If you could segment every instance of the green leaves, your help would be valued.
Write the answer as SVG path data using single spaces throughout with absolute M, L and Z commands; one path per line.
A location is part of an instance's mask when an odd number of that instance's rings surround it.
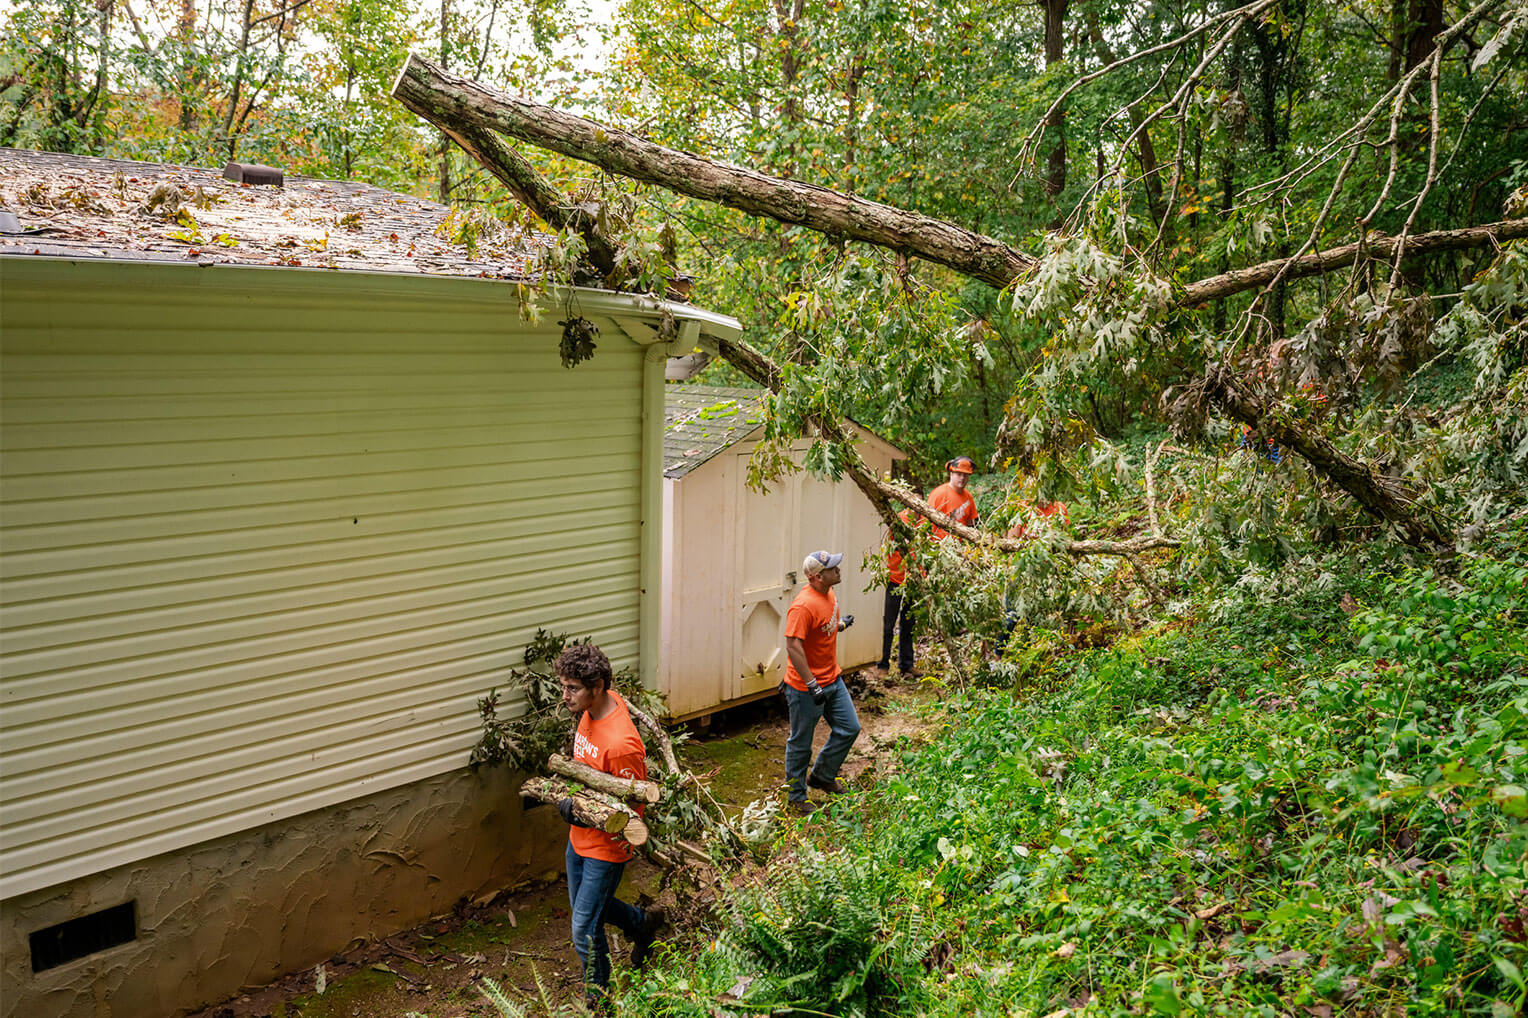
M 1499 785 L 1491 790 L 1491 799 L 1506 815 L 1520 819 L 1528 819 L 1528 791 L 1521 785 Z

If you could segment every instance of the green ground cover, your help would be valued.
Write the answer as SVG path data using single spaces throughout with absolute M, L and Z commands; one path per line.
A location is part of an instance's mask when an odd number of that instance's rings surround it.
M 1122 639 L 1109 647 L 1053 656 L 1027 674 L 1023 688 L 952 692 L 929 707 L 945 725 L 942 736 L 906 753 L 894 775 L 783 835 L 768 866 L 723 903 L 697 951 L 677 947 L 621 998 L 622 1013 L 709 1016 L 718 1014 L 935 1015 L 1513 1015 L 1528 1003 L 1528 792 L 1528 556 L 1517 548 L 1460 562 L 1453 576 L 1418 570 L 1387 577 L 1351 562 L 1289 596 L 1219 594 L 1199 605 L 1191 621 Z M 1047 637 L 1020 633 L 1013 656 Z

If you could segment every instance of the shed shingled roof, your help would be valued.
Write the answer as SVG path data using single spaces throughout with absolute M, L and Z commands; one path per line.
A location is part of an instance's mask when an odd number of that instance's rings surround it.
M 545 243 L 539 235 L 491 230 L 476 239 L 472 250 L 437 233 L 452 211 L 447 206 L 358 182 L 287 176 L 283 187 L 242 185 L 222 178 L 221 170 L 0 148 L 0 208 L 15 215 L 23 232 L 0 232 L 0 254 L 325 268 L 358 271 L 520 279 L 527 276 L 527 263 Z M 164 204 L 149 209 L 150 198 L 163 184 L 162 197 L 176 190 L 183 213 Z
M 666 386 L 665 402 L 664 476 L 671 479 L 682 477 L 730 446 L 744 439 L 763 423 L 763 403 L 770 393 L 761 389 L 733 388 L 687 384 Z

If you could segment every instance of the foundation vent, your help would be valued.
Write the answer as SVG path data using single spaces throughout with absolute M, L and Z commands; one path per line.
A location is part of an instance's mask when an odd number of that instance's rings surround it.
M 29 934 L 32 972 L 41 972 L 116 946 L 131 942 L 137 938 L 135 901 L 129 902 L 73 919 Z

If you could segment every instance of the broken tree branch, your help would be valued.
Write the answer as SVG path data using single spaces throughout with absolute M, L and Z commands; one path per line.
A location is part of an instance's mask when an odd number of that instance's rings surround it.
M 495 130 L 595 164 L 611 172 L 767 218 L 918 255 L 1002 288 L 1033 266 L 1034 260 L 998 241 L 928 217 L 654 145 L 633 135 L 477 85 L 411 55 L 394 85 L 394 95 L 435 124 L 474 145 L 467 151 L 507 161 L 479 142 Z M 1327 251 L 1312 251 L 1209 277 L 1183 287 L 1173 304 L 1190 308 L 1280 280 L 1315 275 L 1351 264 L 1361 257 L 1390 258 L 1493 245 L 1528 236 L 1528 218 L 1454 230 L 1435 231 L 1403 239 L 1376 236 Z M 1222 371 L 1224 382 L 1211 397 L 1232 415 L 1294 450 L 1379 517 L 1397 524 L 1412 543 L 1447 548 L 1453 544 L 1435 526 L 1409 510 L 1407 494 L 1388 491 L 1398 483 L 1379 479 L 1365 465 L 1344 456 L 1323 439 L 1283 425 L 1271 432 L 1259 404 Z M 844 468 L 895 536 L 909 536 L 893 505 L 900 504 L 965 540 L 1007 551 L 1018 551 L 1023 541 L 986 534 L 954 521 L 914 495 L 882 480 L 855 454 L 843 422 L 814 416 L 810 421 L 824 438 L 849 449 Z M 752 380 L 775 393 L 782 387 L 779 366 L 743 342 L 723 339 L 717 352 Z M 1178 546 L 1177 540 L 1155 533 L 1122 541 L 1070 541 L 1064 548 L 1071 555 L 1139 556 L 1143 551 Z M 526 164 L 513 168 L 516 175 L 530 174 L 515 192 L 550 224 L 562 198 Z M 665 761 L 674 773 L 681 773 L 660 727 L 633 707 L 632 715 L 658 737 Z M 590 216 L 576 223 L 592 243 L 615 249 Z
M 505 143 L 497 133 L 471 122 L 450 116 L 438 93 L 403 87 L 406 79 L 400 78 L 393 95 L 405 106 L 441 130 L 503 183 L 508 190 L 554 230 L 575 229 L 585 240 L 589 262 L 604 278 L 607 285 L 617 286 L 621 283 L 613 244 L 597 226 L 598 210 L 589 203 L 574 205 L 553 186 L 518 152 Z
M 1454 541 L 1436 526 L 1427 510 L 1419 504 L 1415 494 L 1400 480 L 1384 476 L 1373 467 L 1338 450 L 1329 440 L 1282 414 L 1272 412 L 1226 367 L 1214 364 L 1206 371 L 1202 394 L 1225 411 L 1227 415 L 1257 430 L 1259 434 L 1298 453 L 1323 475 L 1355 499 L 1368 512 L 1395 525 L 1410 545 L 1432 551 L 1451 551 Z
M 677 761 L 671 741 L 662 725 L 655 719 L 627 700 L 626 705 L 631 718 L 637 724 L 647 731 L 658 745 L 659 752 L 669 772 L 675 774 L 683 773 Z
M 1360 255 L 1386 259 L 1392 258 L 1401 242 L 1399 238 L 1375 235 L 1364 241 L 1284 259 L 1278 259 L 1209 277 L 1186 285 L 1175 300 L 1180 306 L 1192 306 L 1219 300 L 1272 282 L 1282 274 L 1284 281 L 1316 275 L 1351 265 Z M 1443 230 L 1420 234 L 1405 239 L 1404 248 L 1407 257 L 1446 251 L 1498 245 L 1507 241 L 1528 237 L 1528 217 L 1454 230 Z
M 593 164 L 609 172 L 790 225 L 804 226 L 827 235 L 874 244 L 941 264 L 1001 289 L 1011 284 L 1036 264 L 1035 259 L 1000 241 L 938 219 L 835 192 L 827 188 L 772 176 L 653 144 L 624 131 L 493 90 L 443 70 L 412 54 L 394 84 L 393 94 L 401 102 L 459 140 L 472 155 L 483 147 L 476 141 L 495 131 Z M 1173 302 L 1178 307 L 1193 307 L 1283 280 L 1307 277 L 1351 264 L 1362 253 L 1393 258 L 1399 241 L 1382 236 L 1324 251 L 1314 251 L 1216 275 L 1186 285 Z M 1528 217 L 1462 229 L 1436 231 L 1406 238 L 1405 256 L 1496 245 L 1528 236 Z M 564 203 L 556 191 L 536 193 L 523 186 L 515 192 L 550 224 Z M 598 234 L 597 226 L 585 215 L 573 222 L 586 238 Z

